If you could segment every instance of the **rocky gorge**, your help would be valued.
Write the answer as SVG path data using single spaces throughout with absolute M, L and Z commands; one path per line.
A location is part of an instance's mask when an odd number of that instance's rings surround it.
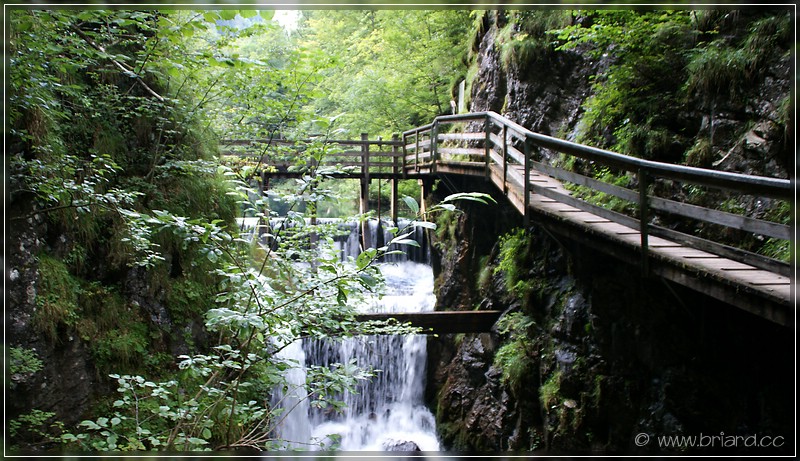
M 782 442 L 769 447 L 739 446 L 736 453 L 767 454 L 786 453 L 793 446 L 792 409 L 787 403 L 793 399 L 792 343 L 794 332 L 658 278 L 640 276 L 638 268 L 560 236 L 535 222 L 525 230 L 513 207 L 489 185 L 475 183 L 468 186 L 495 195 L 498 206 L 467 205 L 463 213 L 441 220 L 433 242 L 438 310 L 496 309 L 505 311 L 491 333 L 452 335 L 429 339 L 428 402 L 435 412 L 443 446 L 456 452 L 511 451 L 565 454 L 624 454 L 726 453 L 721 437 L 760 434 Z M 570 50 L 547 49 L 526 62 L 507 58 L 508 29 L 525 34 L 525 22 L 506 12 L 486 12 L 474 40 L 470 111 L 495 110 L 536 132 L 574 140 L 586 126 L 592 98 L 597 99 L 603 77 L 614 62 L 614 53 L 590 54 L 584 44 Z M 792 87 L 789 56 L 780 51 L 768 56 L 769 63 L 742 98 L 720 98 L 710 114 L 687 103 L 679 109 L 661 107 L 669 141 L 646 151 L 646 156 L 664 161 L 676 159 L 698 166 L 787 178 L 792 160 L 791 125 L 781 122 L 780 107 Z M 723 36 L 735 43 L 761 18 L 762 12 L 747 11 L 718 16 Z M 663 445 L 665 436 L 721 436 L 717 444 L 678 448 Z M 702 158 L 683 155 L 711 134 L 714 139 Z M 432 203 L 450 193 L 445 182 L 433 186 Z M 620 145 L 614 131 L 605 132 L 606 146 Z M 592 15 L 572 17 L 571 21 L 591 27 Z M 754 215 L 760 212 L 754 203 L 745 204 Z M 545 161 L 560 161 L 544 152 Z

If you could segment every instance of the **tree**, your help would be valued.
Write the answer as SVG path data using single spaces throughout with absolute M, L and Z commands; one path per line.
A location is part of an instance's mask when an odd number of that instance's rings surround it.
M 320 86 L 321 97 L 314 100 L 313 106 L 319 113 L 331 115 L 345 113 L 345 121 L 352 135 L 365 132 L 381 135 L 387 138 L 408 128 L 429 122 L 435 116 L 450 112 L 451 91 L 465 70 L 463 59 L 467 50 L 465 45 L 469 12 L 465 10 L 321 10 L 308 13 L 298 39 L 308 47 L 321 49 L 332 58 L 333 65 L 324 71 L 325 77 Z

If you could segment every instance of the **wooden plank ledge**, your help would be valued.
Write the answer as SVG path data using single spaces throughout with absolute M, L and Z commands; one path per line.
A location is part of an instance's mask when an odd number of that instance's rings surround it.
M 424 330 L 422 334 L 478 333 L 483 332 L 489 332 L 503 311 L 495 310 L 486 310 L 484 311 L 447 311 L 404 313 L 375 313 L 359 314 L 355 316 L 357 322 L 376 321 L 383 321 L 394 319 L 401 323 L 409 323 Z

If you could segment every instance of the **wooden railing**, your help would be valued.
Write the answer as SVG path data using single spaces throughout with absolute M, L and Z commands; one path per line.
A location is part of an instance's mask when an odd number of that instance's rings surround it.
M 792 228 L 787 225 L 655 196 L 650 190 L 656 182 L 668 181 L 725 190 L 747 195 L 782 200 L 791 203 L 794 197 L 793 183 L 788 180 L 741 174 L 656 162 L 583 145 L 535 133 L 494 112 L 482 112 L 437 117 L 433 123 L 404 132 L 402 164 L 404 171 L 435 173 L 447 165 L 449 172 L 483 172 L 488 178 L 493 170 L 502 175 L 502 188 L 505 193 L 513 186 L 522 192 L 527 223 L 531 192 L 536 193 L 638 230 L 641 234 L 642 262 L 647 267 L 648 235 L 656 235 L 787 276 L 791 273 L 791 266 L 784 262 L 653 224 L 650 219 L 655 211 L 748 232 L 762 236 L 791 241 L 793 235 Z M 539 185 L 531 179 L 533 173 L 546 175 L 576 186 L 583 186 L 632 203 L 635 212 L 633 216 L 601 207 L 568 193 Z M 545 159 L 557 154 L 578 158 L 619 171 L 632 173 L 636 189 L 622 187 L 545 163 Z
M 637 230 L 641 234 L 642 264 L 647 268 L 649 236 L 654 235 L 787 276 L 791 275 L 791 266 L 785 262 L 654 224 L 651 219 L 657 213 L 683 217 L 704 225 L 713 224 L 768 238 L 793 241 L 793 229 L 788 225 L 657 196 L 653 191 L 655 185 L 664 185 L 668 182 L 725 190 L 745 195 L 781 200 L 793 206 L 794 186 L 790 180 L 733 173 L 645 160 L 535 133 L 494 112 L 439 116 L 430 124 L 403 132 L 401 141 L 396 135 L 390 140 L 369 140 L 364 133 L 359 140 L 325 140 L 326 153 L 319 164 L 295 164 L 292 159 L 309 157 L 296 155 L 296 151 L 319 146 L 319 141 L 309 140 L 304 142 L 255 140 L 223 140 L 224 148 L 239 146 L 247 150 L 234 155 L 259 159 L 276 174 L 301 174 L 311 166 L 326 167 L 337 175 L 362 179 L 362 209 L 366 209 L 368 183 L 373 178 L 399 179 L 445 173 L 502 178 L 499 185 L 504 193 L 515 190 L 521 198 L 520 208 L 528 222 L 532 192 Z M 561 155 L 563 164 L 575 158 L 629 174 L 631 187 L 624 187 L 557 166 L 550 160 Z M 581 188 L 606 194 L 626 202 L 630 211 L 616 211 L 580 198 L 580 194 L 556 189 L 540 179 L 542 174 L 556 179 L 577 191 Z M 294 151 L 283 158 L 278 153 L 281 148 Z M 396 182 L 392 181 L 393 205 L 396 200 Z
M 311 167 L 326 167 L 335 171 L 339 174 L 368 179 L 372 176 L 399 176 L 403 173 L 401 143 L 396 135 L 392 140 L 369 140 L 366 134 L 362 134 L 361 140 L 326 140 L 312 139 L 297 141 L 258 139 L 250 140 L 221 140 L 223 155 L 234 155 L 241 158 L 261 159 L 263 165 L 274 168 L 276 172 L 301 172 Z M 308 156 L 297 155 L 298 151 L 323 147 L 326 151 L 320 162 L 316 163 Z M 281 150 L 285 150 L 287 155 L 280 155 Z M 304 163 L 298 164 L 297 159 L 301 159 Z M 239 151 L 234 150 L 238 147 Z

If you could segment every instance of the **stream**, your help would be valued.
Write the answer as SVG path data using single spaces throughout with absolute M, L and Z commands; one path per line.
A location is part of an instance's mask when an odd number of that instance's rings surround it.
M 287 378 L 296 386 L 293 394 L 282 396 L 282 407 L 292 409 L 278 427 L 278 435 L 287 442 L 286 450 L 389 451 L 438 451 L 440 446 L 436 436 L 435 418 L 423 402 L 426 373 L 426 335 L 374 335 L 335 340 L 327 339 L 307 339 L 297 341 L 281 351 L 282 358 L 309 366 L 345 363 L 354 357 L 360 367 L 381 370 L 371 379 L 360 382 L 355 392 L 341 396 L 347 407 L 341 413 L 310 407 L 302 384 L 306 379 L 305 369 L 299 367 L 291 369 Z M 433 310 L 436 301 L 433 292 L 433 274 L 426 251 L 417 250 L 406 255 L 392 255 L 392 259 L 378 265 L 387 283 L 383 297 L 372 299 L 364 312 L 420 312 Z M 358 230 L 353 224 L 350 234 L 337 239 L 336 244 L 343 258 L 358 255 Z M 371 242 L 379 240 L 377 222 L 372 220 L 369 227 Z M 424 250 L 423 234 L 421 228 L 417 238 Z

